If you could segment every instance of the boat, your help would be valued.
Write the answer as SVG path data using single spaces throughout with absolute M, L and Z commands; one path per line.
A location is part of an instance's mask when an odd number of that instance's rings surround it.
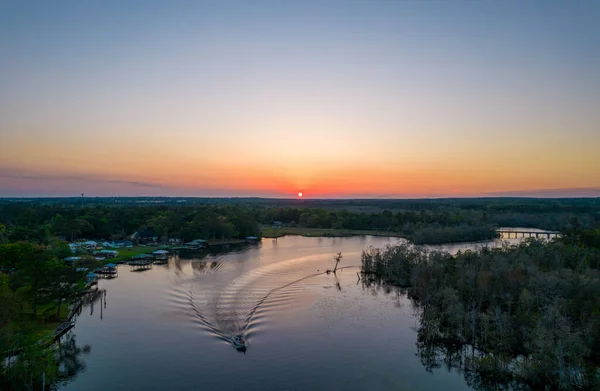
M 243 350 L 247 349 L 248 345 L 248 343 L 246 339 L 241 335 L 237 335 L 237 336 L 231 338 L 231 342 L 235 348 L 239 350 Z

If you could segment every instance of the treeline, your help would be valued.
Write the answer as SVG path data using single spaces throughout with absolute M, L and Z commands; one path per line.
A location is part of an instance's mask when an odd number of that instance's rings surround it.
M 250 208 L 243 206 L 219 206 L 215 205 L 194 207 L 145 206 L 141 207 L 124 206 L 120 207 L 97 205 L 83 208 L 75 205 L 42 205 L 12 204 L 0 207 L 0 224 L 4 224 L 4 236 L 6 241 L 32 241 L 43 243 L 55 236 L 70 240 L 85 238 L 92 239 L 122 239 L 138 231 L 149 231 L 162 238 L 175 237 L 190 240 L 201 238 L 206 239 L 227 239 L 261 235 L 255 212 Z
M 69 304 L 81 296 L 85 289 L 85 276 L 87 272 L 65 264 L 63 258 L 71 253 L 69 247 L 63 242 L 53 241 L 47 246 L 26 242 L 19 242 L 0 245 L 0 389 L 13 390 L 24 390 L 33 389 L 34 384 L 41 389 L 41 376 L 45 371 L 48 383 L 66 375 L 61 369 L 54 365 L 56 351 L 38 344 L 38 340 L 51 332 L 54 326 L 65 319 Z M 58 349 L 59 354 L 67 354 L 69 350 L 66 344 Z M 20 353 L 17 359 L 6 359 L 15 353 Z
M 445 365 L 456 367 L 464 372 L 469 384 L 477 389 L 538 389 L 561 390 L 584 389 L 600 389 L 600 302 L 600 230 L 587 230 L 547 244 L 532 240 L 518 246 L 462 252 L 455 256 L 441 252 L 427 252 L 421 248 L 409 245 L 367 250 L 362 254 L 362 269 L 367 280 L 384 282 L 405 288 L 419 312 L 418 351 L 423 362 L 429 369 Z
M 590 227 L 600 224 L 600 212 L 592 207 L 599 203 L 596 199 L 566 200 L 415 200 L 409 201 L 387 200 L 321 200 L 295 203 L 300 207 L 271 206 L 268 200 L 252 199 L 254 202 L 238 203 L 233 202 L 186 204 L 132 204 L 84 203 L 0 202 L 0 240 L 11 241 L 27 240 L 43 243 L 55 236 L 71 240 L 84 238 L 93 239 L 121 239 L 137 231 L 151 231 L 161 238 L 176 237 L 186 240 L 243 238 L 249 236 L 260 236 L 260 225 L 270 225 L 275 221 L 293 227 L 356 230 L 376 230 L 396 233 L 418 243 L 442 243 L 490 239 L 496 236 L 493 228 L 501 226 L 521 226 L 562 231 Z M 394 207 L 386 210 L 378 209 L 377 205 Z M 289 204 L 295 200 L 282 200 Z
M 38 314 L 38 309 L 45 306 L 44 315 L 49 318 L 59 318 L 63 304 L 76 297 L 83 292 L 83 283 L 86 272 L 65 264 L 63 259 L 71 254 L 70 248 L 63 242 L 54 241 L 51 245 L 45 246 L 28 242 L 19 242 L 0 245 L 0 277 L 4 291 L 3 292 L 12 297 L 19 303 L 19 313 L 28 310 L 35 318 Z M 8 312 L 6 319 L 10 319 L 14 313 Z M 14 308 L 10 306 L 6 308 Z
M 526 198 L 510 197 L 462 198 L 414 199 L 279 199 L 244 197 L 223 198 L 203 197 L 89 197 L 43 198 L 0 198 L 0 204 L 13 204 L 17 203 L 33 205 L 77 205 L 82 206 L 117 205 L 168 205 L 172 206 L 185 204 L 194 205 L 243 205 L 260 206 L 268 208 L 296 208 L 303 209 L 310 208 L 330 210 L 348 210 L 352 211 L 373 212 L 386 210 L 397 211 L 419 211 L 423 210 L 440 211 L 456 209 L 471 210 L 486 210 L 492 214 L 507 212 L 532 215 L 549 213 L 592 214 L 596 213 L 600 207 L 600 198 Z

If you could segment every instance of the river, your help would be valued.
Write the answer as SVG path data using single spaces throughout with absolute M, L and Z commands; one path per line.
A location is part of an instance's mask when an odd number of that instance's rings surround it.
M 167 265 L 155 265 L 148 271 L 132 272 L 127 265 L 118 266 L 119 278 L 99 281 L 99 288 L 106 292 L 95 304 L 85 307 L 77 319 L 73 333 L 78 345 L 91 347 L 83 359 L 85 366 L 62 390 L 420 390 L 470 390 L 461 374 L 441 368 L 427 373 L 416 353 L 416 318 L 410 300 L 390 288 L 365 287 L 357 281 L 361 251 L 370 246 L 382 246 L 397 243 L 403 239 L 379 237 L 315 238 L 288 236 L 277 240 L 265 239 L 261 243 L 219 254 L 172 255 Z M 245 354 L 236 350 L 225 339 L 240 333 L 250 342 Z M 341 271 L 337 275 L 323 273 L 325 269 L 334 267 L 333 256 L 342 251 Z M 430 247 L 452 251 L 482 245 L 478 243 Z

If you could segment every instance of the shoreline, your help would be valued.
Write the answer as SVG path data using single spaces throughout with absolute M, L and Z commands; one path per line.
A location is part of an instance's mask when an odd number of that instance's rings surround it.
M 324 237 L 342 237 L 365 236 L 395 237 L 404 238 L 400 233 L 389 231 L 361 230 L 334 229 L 326 228 L 325 229 L 319 228 L 305 228 L 283 227 L 281 228 L 264 228 L 261 233 L 263 238 L 274 239 L 286 236 Z

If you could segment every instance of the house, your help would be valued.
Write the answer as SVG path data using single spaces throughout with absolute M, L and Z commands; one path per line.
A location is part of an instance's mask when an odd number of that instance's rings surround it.
M 254 236 L 249 236 L 245 238 L 248 241 L 259 241 L 260 239 L 258 237 Z
M 183 243 L 183 240 L 179 238 L 169 238 L 168 240 L 168 244 L 171 245 L 179 245 Z
M 86 279 L 88 283 L 94 282 L 98 280 L 99 275 L 95 273 L 89 273 L 86 275 Z
M 134 232 L 131 237 L 132 241 L 136 241 L 140 243 L 153 243 L 157 242 L 158 238 L 158 236 L 151 230 L 141 230 Z
M 201 239 L 197 239 L 192 241 L 184 244 L 185 246 L 191 249 L 197 249 L 206 247 L 206 241 Z
M 96 251 L 92 254 L 97 257 L 109 258 L 113 258 L 117 256 L 118 256 L 118 251 L 114 250 L 103 250 L 99 251 Z
M 93 241 L 89 240 L 91 241 L 86 241 L 71 243 L 68 244 L 70 248 L 72 253 L 75 253 L 79 251 L 92 251 L 101 247 L 97 242 Z
M 273 221 L 272 226 L 272 228 L 281 228 L 283 225 L 284 224 L 280 221 Z
M 133 242 L 128 240 L 119 240 L 115 241 L 109 242 L 104 242 L 103 245 L 104 247 L 117 248 L 129 248 L 133 247 Z
M 101 247 L 97 242 L 90 240 L 88 241 L 82 242 L 78 242 L 80 243 L 80 247 L 85 249 L 88 250 L 93 250 L 98 248 Z

